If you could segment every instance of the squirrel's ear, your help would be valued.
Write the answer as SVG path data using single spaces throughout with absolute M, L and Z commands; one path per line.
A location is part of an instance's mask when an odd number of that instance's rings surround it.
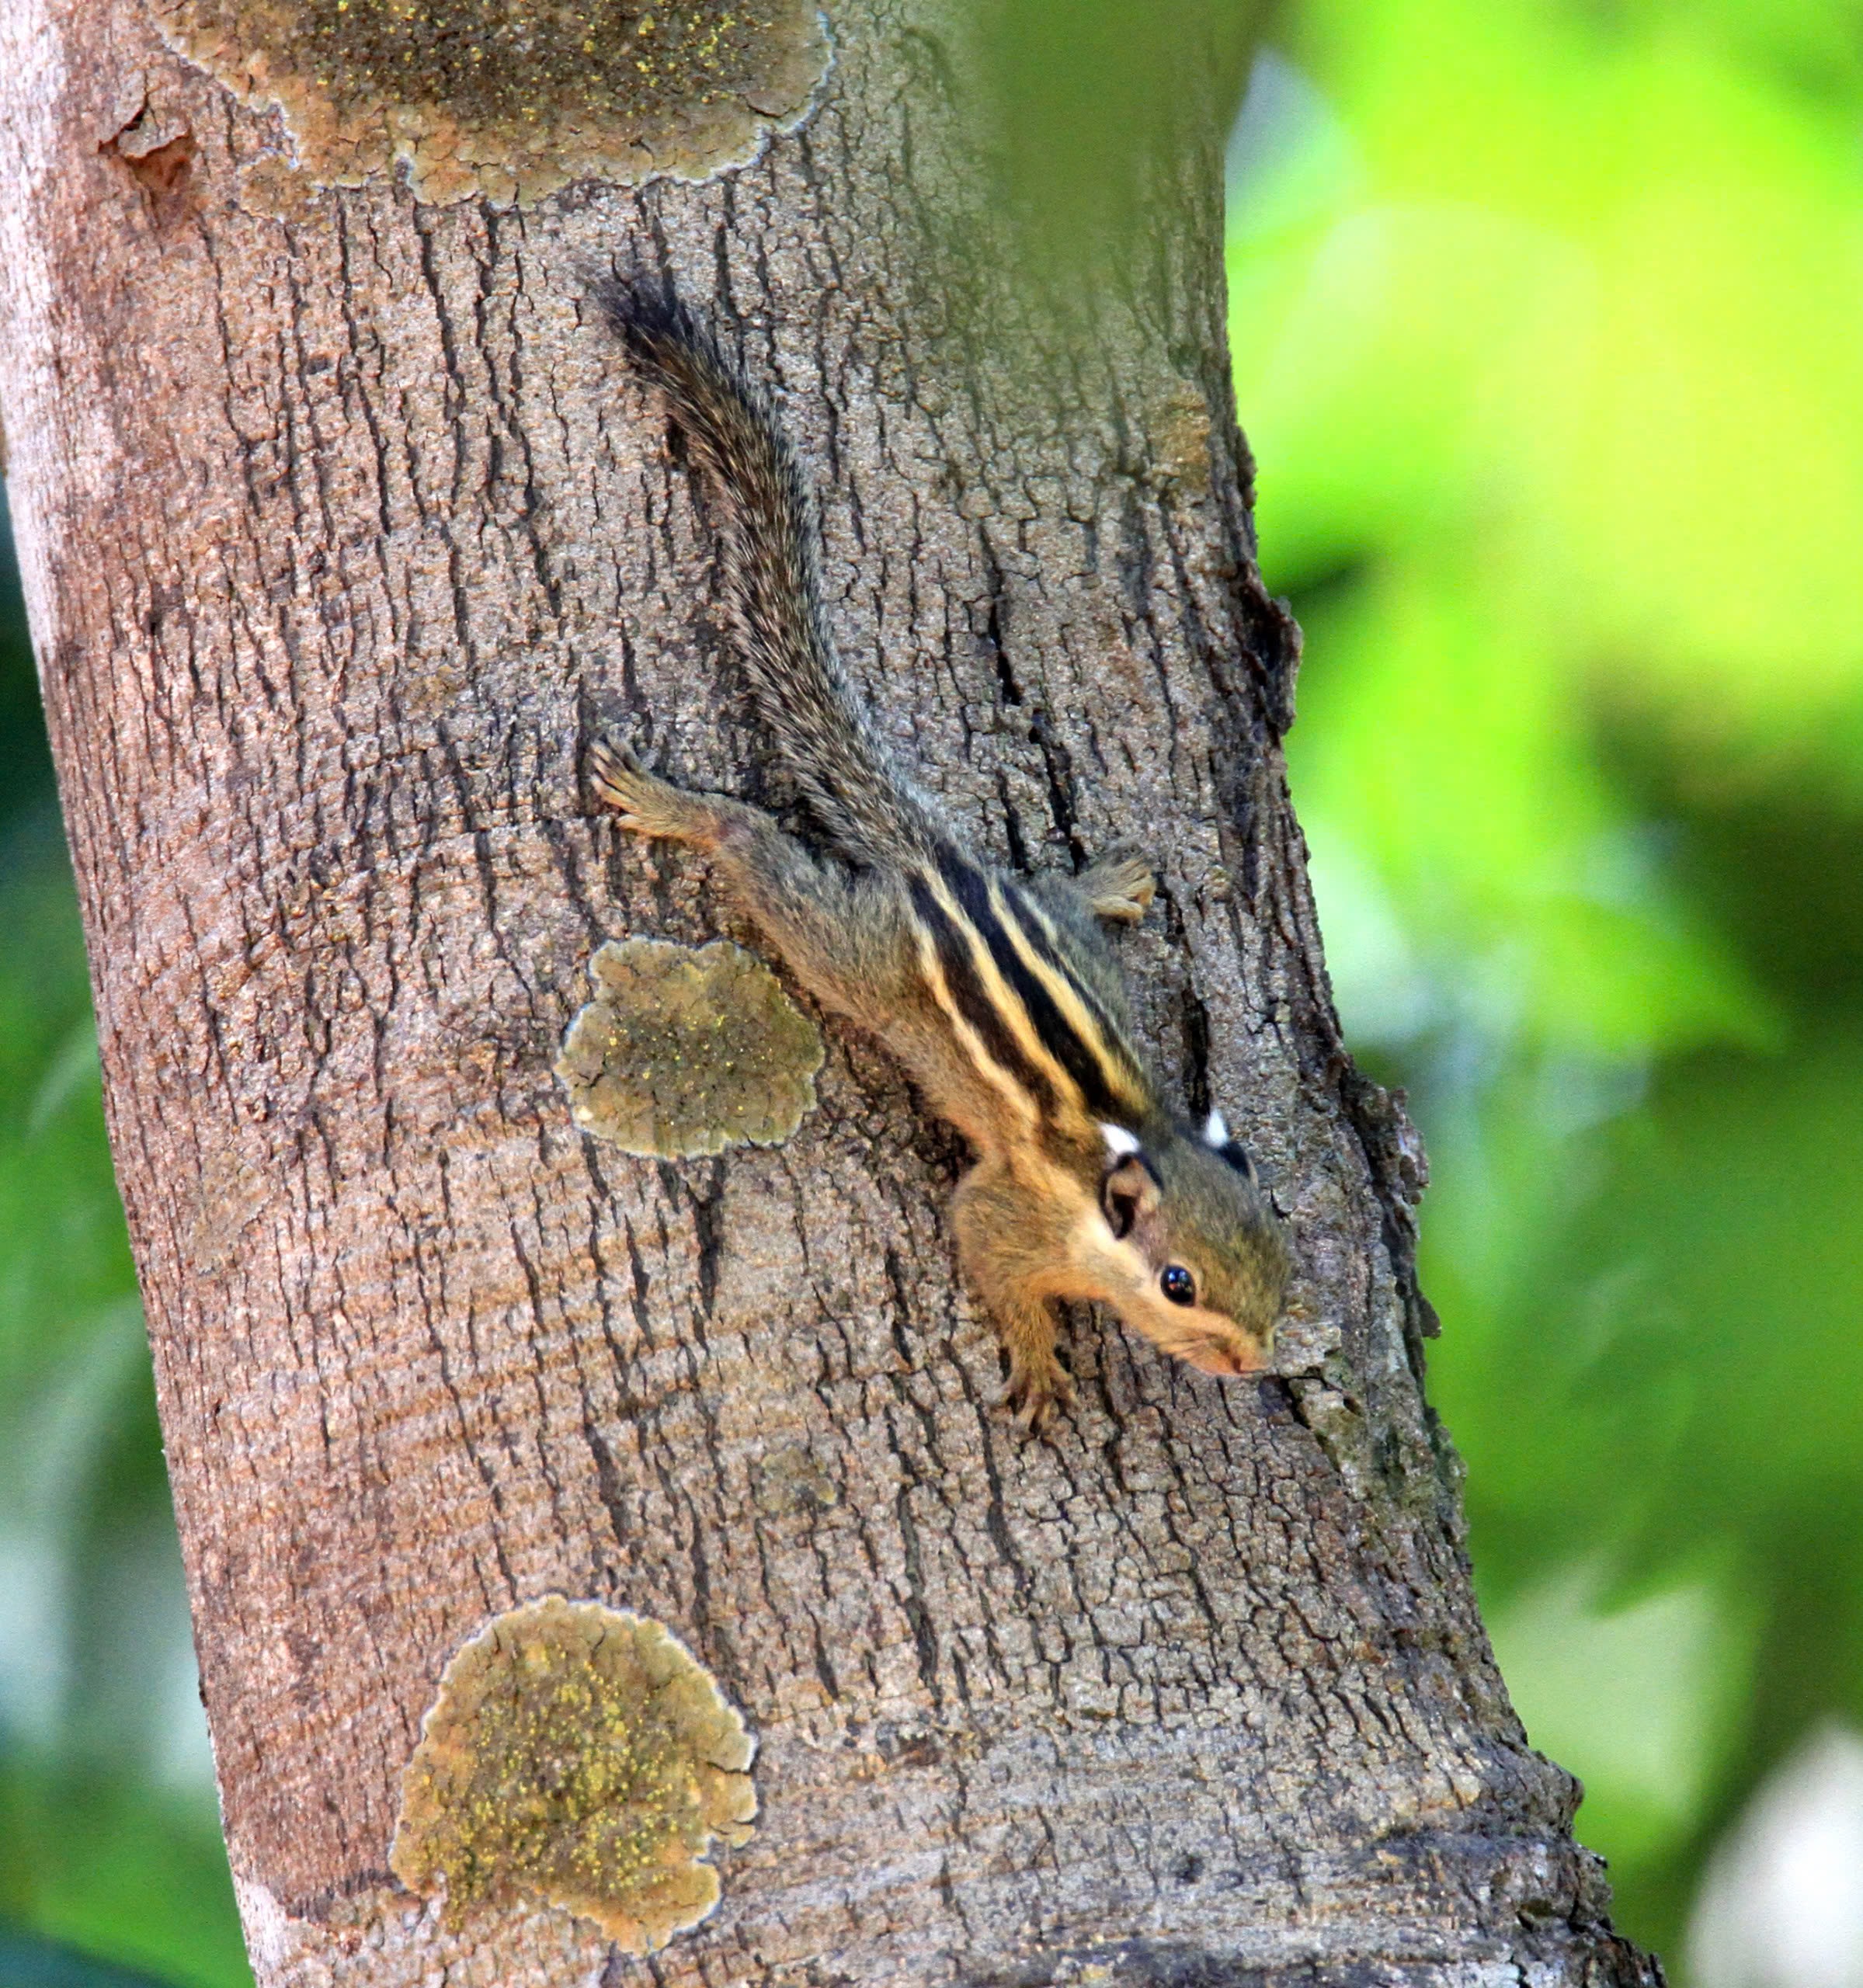
M 1101 1191 L 1102 1210 L 1115 1239 L 1124 1239 L 1138 1221 L 1151 1214 L 1159 1204 L 1160 1189 L 1157 1177 L 1145 1156 L 1137 1147 L 1126 1157 L 1116 1159 L 1103 1180 Z
M 1258 1173 L 1247 1150 L 1231 1135 L 1221 1112 L 1212 1108 L 1203 1128 L 1204 1142 L 1229 1166 L 1257 1187 L 1260 1184 Z

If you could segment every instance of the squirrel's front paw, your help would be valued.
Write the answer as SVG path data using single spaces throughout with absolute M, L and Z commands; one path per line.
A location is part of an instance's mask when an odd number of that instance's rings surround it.
M 1030 1434 L 1043 1434 L 1055 1411 L 1070 1412 L 1076 1402 L 1073 1380 L 1051 1351 L 1039 1363 L 1025 1363 L 1012 1357 L 1010 1374 L 1000 1403 Z

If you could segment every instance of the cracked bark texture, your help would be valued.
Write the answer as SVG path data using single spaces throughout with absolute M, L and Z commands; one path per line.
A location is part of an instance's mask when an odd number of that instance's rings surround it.
M 853 0 L 832 14 L 836 64 L 812 116 L 749 167 L 697 184 L 575 187 L 526 211 L 422 205 L 391 185 L 242 204 L 242 172 L 276 170 L 279 128 L 165 49 L 132 0 L 13 0 L 0 21 L 0 373 L 24 571 L 89 933 L 113 1144 L 141 1274 L 231 1859 L 261 1983 L 452 1982 L 1618 1983 L 1659 1978 L 1609 1927 L 1600 1867 L 1571 1837 L 1574 1784 L 1526 1744 L 1471 1597 L 1451 1455 L 1424 1406 L 1413 1246 L 1422 1157 L 1399 1107 L 1355 1074 L 1340 1044 L 1280 752 L 1296 643 L 1257 579 L 1224 342 L 1215 104 L 1137 266 L 1095 299 L 1090 339 L 1031 369 L 990 272 L 991 213 L 969 165 L 958 39 L 925 9 Z M 1064 867 L 1136 828 L 1160 864 L 1159 908 L 1123 946 L 1144 1035 L 1191 1107 L 1220 1101 L 1275 1183 L 1299 1266 L 1277 1378 L 1226 1386 L 1163 1361 L 1099 1316 L 1072 1321 L 1081 1406 L 1051 1447 L 1024 1443 L 998 1416 L 992 1338 L 955 1287 L 943 1210 L 961 1156 L 875 1045 L 830 1023 L 820 1107 L 786 1147 L 680 1165 L 632 1159 L 577 1135 L 551 1068 L 595 948 L 615 934 L 745 937 L 694 860 L 627 843 L 584 797 L 578 762 L 594 729 L 630 730 L 676 778 L 774 798 L 721 638 L 712 539 L 652 408 L 586 320 L 586 276 L 617 257 L 666 269 L 771 387 L 821 488 L 830 608 L 850 673 L 928 786 L 996 857 Z M 483 1913 L 454 1935 L 387 1872 L 401 1777 L 446 1662 L 495 1612 L 554 1590 L 659 1618 L 703 1659 L 759 1734 L 759 1833 L 721 1858 L 721 1910 L 649 1964 L 610 1956 L 590 1927 L 540 1909 Z

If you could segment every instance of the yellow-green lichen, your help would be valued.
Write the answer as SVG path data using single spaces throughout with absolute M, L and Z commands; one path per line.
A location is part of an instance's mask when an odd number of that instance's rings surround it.
M 739 947 L 721 940 L 697 949 L 645 938 L 605 944 L 590 962 L 595 996 L 571 1023 L 555 1071 L 568 1090 L 576 1125 L 643 1156 L 686 1157 L 716 1153 L 734 1144 L 773 1145 L 789 1138 L 816 1099 L 813 1079 L 824 1059 L 821 1037 L 812 1023 L 794 1006 L 766 966 Z
M 554 1595 L 499 1616 L 450 1662 L 403 1779 L 401 1810 L 389 1861 L 401 1882 L 423 1896 L 445 1889 L 447 1922 L 455 1928 L 474 1907 L 526 1896 L 576 1913 L 629 1952 L 648 1953 L 707 1917 L 721 1896 L 718 1873 L 701 1859 L 715 1837 L 732 1844 L 747 1840 L 757 1805 L 749 1771 L 755 1743 L 707 1673 L 660 1622 Z
M 584 175 L 633 185 L 659 172 L 700 176 L 751 158 L 766 128 L 800 113 L 823 73 L 827 55 L 814 0 L 153 0 L 157 18 L 170 43 L 255 107 L 280 108 L 299 169 L 314 185 L 356 185 L 402 162 L 417 197 L 442 202 L 482 193 L 499 203 L 536 198 Z

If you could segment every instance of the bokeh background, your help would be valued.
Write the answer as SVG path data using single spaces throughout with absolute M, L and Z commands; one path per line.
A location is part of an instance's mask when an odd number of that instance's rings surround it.
M 1475 1572 L 1503 1666 L 1535 1741 L 1584 1778 L 1580 1835 L 1611 1860 L 1621 1922 L 1688 1988 L 1863 1988 L 1863 8 L 1854 0 L 1296 0 L 1255 64 L 1230 155 L 1229 248 L 1238 401 L 1258 458 L 1263 564 L 1309 633 L 1291 760 L 1347 1034 L 1368 1068 L 1408 1090 L 1431 1152 L 1423 1272 L 1444 1322 L 1430 1385 L 1465 1458 Z M 105 1143 L 82 949 L 13 574 L 0 567 L 0 1982 L 104 1980 L 52 1958 L 47 1942 L 193 1988 L 248 1983 L 220 1844 L 141 1319 Z

